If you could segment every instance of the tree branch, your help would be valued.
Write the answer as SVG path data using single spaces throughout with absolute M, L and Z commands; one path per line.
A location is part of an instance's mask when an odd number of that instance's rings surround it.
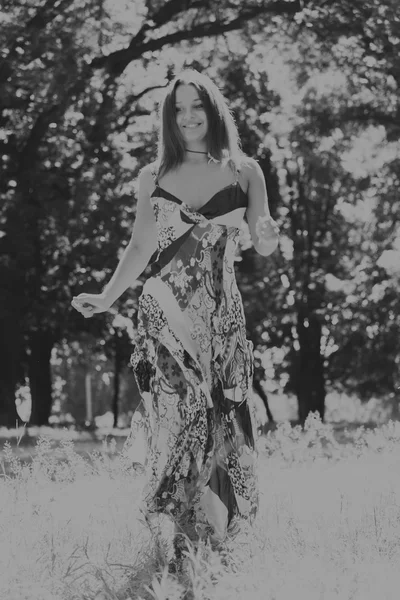
M 152 28 L 147 23 L 131 41 L 128 47 L 111 53 L 107 55 L 94 58 L 90 64 L 93 69 L 104 69 L 115 76 L 119 76 L 131 62 L 137 59 L 146 52 L 154 52 L 167 45 L 177 44 L 182 41 L 215 36 L 241 28 L 245 22 L 265 14 L 294 14 L 302 9 L 300 0 L 289 2 L 281 0 L 264 5 L 242 6 L 237 16 L 229 21 L 224 22 L 207 20 L 187 30 L 179 30 L 155 39 L 144 41 L 144 34 Z M 170 8 L 174 5 L 177 11 L 183 0 L 171 0 L 169 4 Z
M 21 47 L 26 46 L 27 40 L 31 37 L 35 38 L 40 31 L 42 30 L 74 2 L 74 0 L 63 0 L 54 8 L 55 0 L 47 0 L 43 6 L 39 7 L 35 15 L 20 27 L 20 32 L 14 35 L 12 44 L 8 49 L 8 53 L 4 59 L 0 62 L 0 84 L 5 82 L 11 75 L 13 71 L 12 62 L 17 56 L 17 47 Z M 36 58 L 41 55 L 39 54 L 34 57 Z
M 157 27 L 169 22 L 178 15 L 190 9 L 199 8 L 205 9 L 210 7 L 210 2 L 201 0 L 169 0 L 163 3 L 162 7 L 158 11 L 153 13 L 149 12 L 148 19 L 154 22 Z
M 136 102 L 136 103 L 147 93 L 156 89 L 161 89 L 167 87 L 168 83 L 164 85 L 149 86 L 137 94 L 129 96 L 120 111 L 124 114 L 124 119 L 122 123 L 119 123 L 115 130 L 121 131 L 129 125 L 129 121 L 133 118 L 140 116 L 150 115 L 151 111 L 141 108 L 137 106 L 128 112 L 126 113 L 124 109 L 127 106 L 129 106 Z
M 137 94 L 128 97 L 127 102 L 125 103 L 132 102 L 137 102 L 145 95 L 149 92 L 154 90 L 157 89 L 161 89 L 167 87 L 168 83 L 163 85 L 159 85 L 149 86 Z
M 36 155 L 36 151 L 48 129 L 49 124 L 53 121 L 57 121 L 65 112 L 70 103 L 73 98 L 79 96 L 84 90 L 90 74 L 89 69 L 87 65 L 80 75 L 80 76 L 70 88 L 66 90 L 59 104 L 53 104 L 46 110 L 41 113 L 36 120 L 26 140 L 23 145 L 19 150 L 19 163 L 18 168 L 19 172 L 23 172 L 28 167 L 32 170 Z
M 39 116 L 20 152 L 20 159 L 19 168 L 24 169 L 27 165 L 31 165 L 31 158 L 34 154 L 34 150 L 43 138 L 51 121 L 56 120 L 63 114 L 70 101 L 81 93 L 94 69 L 104 69 L 108 76 L 108 84 L 115 80 L 133 60 L 137 60 L 146 52 L 153 52 L 161 49 L 168 44 L 175 44 L 185 40 L 216 36 L 229 31 L 240 29 L 245 22 L 264 14 L 293 14 L 302 9 L 301 0 L 294 0 L 290 2 L 283 0 L 277 0 L 268 4 L 242 6 L 236 17 L 224 23 L 217 21 L 206 21 L 188 30 L 179 30 L 155 39 L 144 41 L 146 32 L 152 29 L 147 22 L 132 40 L 128 47 L 105 56 L 98 56 L 85 66 L 76 82 L 66 92 L 61 102 L 57 105 L 53 105 L 46 111 Z M 170 0 L 169 7 L 181 12 L 183 3 L 176 0 Z M 186 7 L 193 7 L 198 5 L 197 0 L 192 3 L 188 0 Z M 63 3 L 67 4 L 72 0 L 63 0 Z M 166 19 L 166 12 L 162 13 Z M 163 21 L 159 15 L 159 22 Z
M 363 122 L 361 123 L 370 122 L 380 124 L 386 126 L 392 126 L 400 131 L 400 110 L 396 111 L 396 113 L 388 113 L 365 104 L 363 104 L 357 106 L 348 108 L 339 114 L 340 122 Z

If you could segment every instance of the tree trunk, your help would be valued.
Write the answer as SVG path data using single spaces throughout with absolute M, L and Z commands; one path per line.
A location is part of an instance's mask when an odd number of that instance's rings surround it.
M 265 407 L 268 420 L 270 423 L 274 423 L 274 419 L 269 406 L 268 399 L 268 398 L 264 390 L 261 385 L 260 381 L 254 378 L 253 379 L 253 386 L 257 394 L 259 395 L 263 402 Z
M 298 402 L 298 414 L 300 423 L 303 425 L 309 413 L 317 411 L 320 414 L 321 420 L 324 420 L 326 391 L 323 358 L 321 355 L 321 325 L 316 314 L 311 314 L 306 317 L 298 316 L 297 331 L 300 347 L 298 352 L 296 370 L 296 390 Z
M 32 425 L 47 425 L 50 416 L 52 405 L 52 387 L 51 366 L 50 362 L 51 354 L 54 344 L 54 338 L 49 332 L 37 331 L 31 335 L 29 342 L 30 353 L 28 361 L 28 372 L 32 402 L 32 410 L 29 423 Z
M 113 422 L 113 427 L 118 428 L 119 406 L 120 380 L 122 369 L 122 355 L 120 345 L 120 341 L 117 332 L 114 337 L 114 372 L 113 395 L 113 400 L 112 404 L 114 421 Z
M 18 378 L 18 361 L 20 353 L 20 333 L 18 325 L 9 314 L 1 318 L 0 323 L 0 426 L 4 426 L 8 428 L 13 428 L 22 424 L 22 421 L 17 413 L 15 399 L 15 394 Z

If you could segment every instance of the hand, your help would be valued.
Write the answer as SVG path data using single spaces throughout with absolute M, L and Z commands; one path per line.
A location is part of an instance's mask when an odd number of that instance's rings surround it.
M 95 314 L 108 311 L 110 307 L 110 305 L 103 294 L 92 294 L 82 293 L 75 297 L 74 296 L 72 302 L 71 300 L 71 305 L 86 318 L 90 318 Z
M 274 236 L 274 237 L 279 235 L 279 227 L 274 219 L 270 216 L 265 216 L 263 217 L 259 217 L 256 224 L 256 233 L 259 239 L 260 243 L 264 242 L 268 242 L 270 237 Z

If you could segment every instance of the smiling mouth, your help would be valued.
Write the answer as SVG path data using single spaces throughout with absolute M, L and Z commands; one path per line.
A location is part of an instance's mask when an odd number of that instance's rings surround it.
M 189 125 L 183 126 L 184 128 L 193 129 L 199 126 L 200 126 L 200 124 L 197 124 L 193 125 Z

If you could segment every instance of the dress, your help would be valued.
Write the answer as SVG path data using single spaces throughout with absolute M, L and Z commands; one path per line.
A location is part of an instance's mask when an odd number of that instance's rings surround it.
M 137 340 L 130 360 L 145 409 L 144 418 L 132 420 L 132 428 L 126 444 L 132 444 L 140 428 L 144 428 L 147 447 L 145 464 L 146 482 L 143 494 L 143 508 L 150 513 L 167 513 L 192 540 L 207 535 L 216 540 L 223 540 L 239 516 L 253 522 L 258 507 L 257 459 L 254 410 L 252 398 L 253 345 L 246 337 L 245 320 L 242 301 L 235 279 L 234 260 L 241 225 L 249 198 L 241 188 L 236 170 L 236 181 L 217 192 L 201 209 L 195 210 L 159 186 L 154 174 L 156 186 L 151 196 L 158 232 L 158 248 L 151 260 L 151 274 L 144 286 L 139 302 Z

